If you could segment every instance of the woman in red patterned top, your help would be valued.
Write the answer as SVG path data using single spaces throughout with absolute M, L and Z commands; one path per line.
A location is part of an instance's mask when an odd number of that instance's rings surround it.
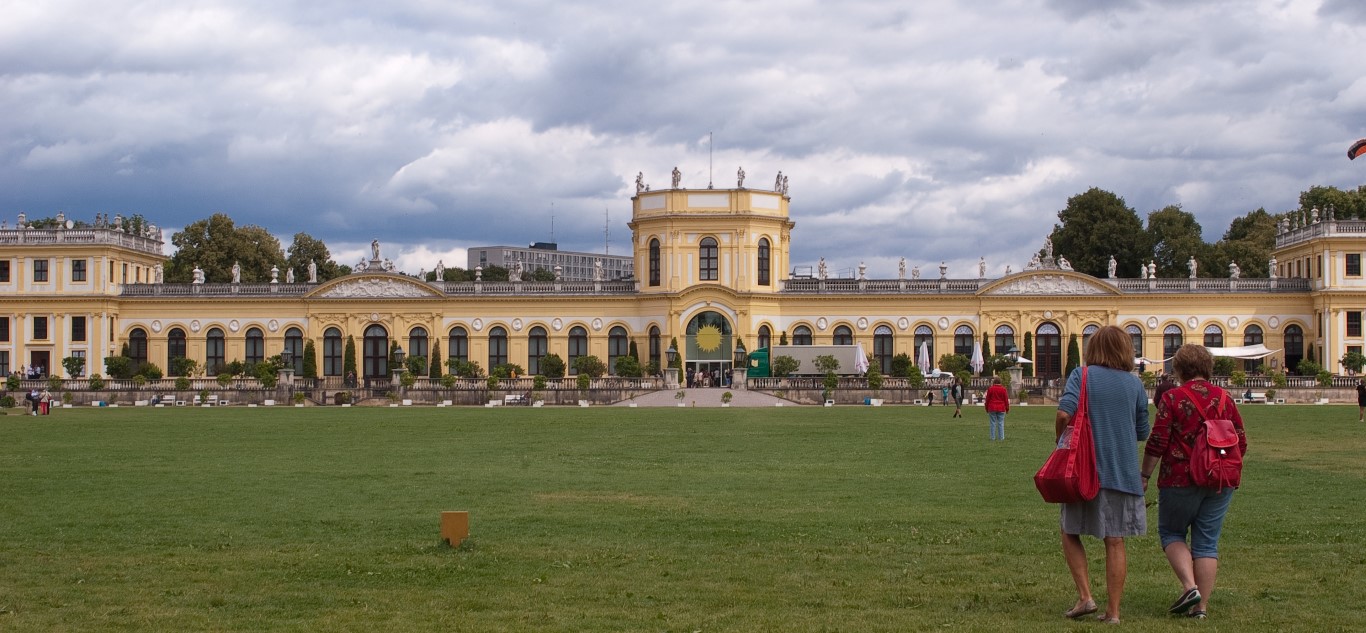
M 1209 598 L 1214 588 L 1218 565 L 1218 539 L 1235 488 L 1214 489 L 1195 486 L 1190 473 L 1190 458 L 1198 430 L 1205 419 L 1227 419 L 1233 421 L 1241 451 L 1246 453 L 1246 438 L 1240 414 L 1224 390 L 1208 382 L 1213 370 L 1213 359 L 1208 350 L 1199 345 L 1187 344 L 1179 349 L 1173 359 L 1174 371 L 1183 386 L 1166 392 L 1158 403 L 1156 423 L 1146 445 L 1141 471 L 1145 491 L 1156 465 L 1160 460 L 1158 533 L 1166 556 L 1184 591 L 1171 606 L 1168 612 L 1202 619 L 1206 616 Z

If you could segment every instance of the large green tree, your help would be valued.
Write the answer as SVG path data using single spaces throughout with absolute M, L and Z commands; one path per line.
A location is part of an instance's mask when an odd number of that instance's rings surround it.
M 278 240 L 263 228 L 254 225 L 236 226 L 231 218 L 220 212 L 206 219 L 193 222 L 172 236 L 171 241 L 177 250 L 166 265 L 165 282 L 186 283 L 192 281 L 194 268 L 198 266 L 204 271 L 206 282 L 225 283 L 232 281 L 232 267 L 235 262 L 241 265 L 241 282 L 246 283 L 270 282 L 272 266 L 282 268 L 281 281 L 286 263 L 284 253 Z
M 1269 276 L 1268 262 L 1275 243 L 1275 238 L 1277 218 L 1260 208 L 1239 218 L 1235 218 L 1221 240 L 1214 245 L 1214 276 L 1226 276 L 1229 262 L 1238 262 L 1243 277 L 1254 278 L 1263 278 Z
M 1055 253 L 1067 257 L 1076 270 L 1099 277 L 1107 276 L 1109 257 L 1114 256 L 1117 261 L 1117 275 L 1123 277 L 1137 277 L 1140 263 L 1150 253 L 1141 221 L 1136 212 L 1115 194 L 1094 187 L 1085 192 L 1069 198 L 1066 208 L 1057 213 L 1061 224 L 1056 224 L 1051 235 Z
M 1192 256 L 1198 261 L 1197 274 L 1203 277 L 1218 276 L 1218 272 L 1213 270 L 1211 259 L 1212 249 L 1203 239 L 1201 226 L 1194 215 L 1181 209 L 1180 205 L 1171 205 L 1149 214 L 1145 236 L 1151 251 L 1150 260 L 1157 264 L 1157 277 L 1187 277 L 1189 273 L 1188 262 Z
M 288 268 L 293 270 L 297 281 L 303 282 L 308 280 L 308 267 L 310 262 L 315 262 L 317 266 L 317 278 L 320 283 L 350 273 L 350 267 L 339 264 L 332 259 L 328 247 L 321 241 L 303 232 L 293 235 L 293 241 L 287 251 L 286 264 Z
M 1335 187 L 1315 186 L 1299 194 L 1300 211 L 1307 213 L 1314 208 L 1318 208 L 1323 213 L 1331 206 L 1334 210 L 1334 219 L 1366 218 L 1366 186 L 1361 186 L 1353 191 L 1344 191 Z

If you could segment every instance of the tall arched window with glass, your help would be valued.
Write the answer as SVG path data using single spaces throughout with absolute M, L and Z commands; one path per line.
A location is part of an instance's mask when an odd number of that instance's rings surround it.
M 887 375 L 891 373 L 891 363 L 895 353 L 894 346 L 894 337 L 892 329 L 886 325 L 880 325 L 874 329 L 873 350 L 874 359 L 878 366 L 881 373 Z
M 1083 328 L 1082 337 L 1082 345 L 1081 349 L 1082 357 L 1082 364 L 1085 365 L 1085 351 L 1089 345 L 1092 336 L 1099 330 L 1099 326 L 1095 324 L 1089 324 Z
M 263 333 L 261 329 L 254 327 L 247 329 L 245 337 L 245 361 L 249 366 L 263 362 L 265 358 L 265 350 Z
M 136 371 L 140 370 L 148 361 L 148 339 L 146 331 L 140 328 L 135 328 L 130 332 L 129 341 L 130 357 L 132 361 L 132 369 Z
M 179 367 L 178 359 L 186 357 L 187 348 L 186 343 L 186 335 L 184 330 L 180 328 L 172 328 L 168 333 L 167 375 L 172 376 L 179 376 L 180 374 L 175 372 Z
M 297 376 L 302 376 L 304 372 L 304 344 L 302 331 L 299 328 L 291 327 L 285 331 L 284 345 L 284 349 L 289 351 L 292 356 L 291 363 L 292 369 Z
M 539 375 L 543 374 L 542 362 L 548 351 L 548 334 L 546 328 L 539 326 L 534 326 L 528 332 L 528 365 L 527 370 L 530 375 Z
M 715 281 L 719 279 L 719 250 L 717 240 L 711 237 L 701 239 L 699 250 L 699 279 L 703 281 Z
M 425 374 L 428 372 L 428 364 L 430 352 L 429 347 L 429 339 L 427 329 L 420 327 L 415 327 L 410 330 L 409 337 L 407 355 L 408 359 L 413 359 L 418 358 L 422 359 L 418 368 L 418 373 Z
M 771 252 L 770 243 L 767 238 L 761 238 L 758 244 L 757 267 L 758 285 L 766 286 L 771 285 Z
M 917 367 L 924 365 L 932 369 L 937 365 L 935 355 L 935 346 L 933 334 L 933 330 L 927 325 L 919 325 L 914 329 L 915 363 Z
M 468 334 L 466 329 L 461 326 L 455 326 L 449 331 L 448 352 L 448 360 L 457 360 L 463 362 L 468 362 Z
M 1139 325 L 1131 324 L 1125 327 L 1125 331 L 1130 335 L 1135 358 L 1139 358 L 1144 356 L 1142 329 Z
M 214 326 L 206 332 L 206 347 L 205 370 L 206 375 L 215 376 L 222 371 L 225 361 L 225 343 L 223 330 Z
M 489 329 L 489 344 L 488 369 L 491 371 L 497 367 L 508 363 L 508 342 L 506 330 L 500 326 L 496 326 Z
M 328 376 L 343 376 L 343 343 L 340 328 L 330 327 L 324 331 L 323 348 L 323 375 Z
M 757 338 L 757 345 L 756 349 L 760 349 L 769 348 L 771 345 L 771 328 L 767 325 L 761 325 L 758 331 Z
M 1017 346 L 1015 339 L 1015 331 L 1011 326 L 1002 324 L 997 326 L 994 332 L 995 336 L 993 349 L 996 354 L 1004 355 L 1009 353 L 1011 348 Z
M 388 363 L 389 345 L 386 328 L 375 323 L 365 329 L 363 343 L 363 370 L 365 378 L 376 379 L 387 379 L 389 371 Z
M 812 331 L 808 326 L 802 325 L 794 327 L 793 334 L 793 345 L 807 346 L 812 345 Z
M 1182 329 L 1178 326 L 1174 324 L 1169 324 L 1164 328 L 1163 339 L 1163 369 L 1164 373 L 1172 373 L 1172 358 L 1184 343 L 1184 339 Z
M 1255 324 L 1247 326 L 1245 330 L 1243 346 L 1247 346 L 1260 345 L 1264 343 L 1264 337 L 1262 328 Z M 1244 359 L 1244 370 L 1248 373 L 1261 372 L 1264 359 Z
M 569 331 L 567 364 L 570 376 L 579 374 L 576 364 L 578 358 L 588 355 L 588 338 L 586 329 L 580 326 L 574 326 Z
M 1225 346 L 1224 339 L 1224 332 L 1220 326 L 1211 324 L 1206 327 L 1203 334 L 1203 345 L 1208 348 L 1219 348 Z
M 954 344 L 954 354 L 964 356 L 970 359 L 973 354 L 975 335 L 973 330 L 970 326 L 964 325 L 960 325 L 955 329 Z
M 660 241 L 656 238 L 652 238 L 649 243 L 648 268 L 648 284 L 653 287 L 661 285 L 661 262 Z
M 618 359 L 628 354 L 629 350 L 629 341 L 626 330 L 622 327 L 618 326 L 614 326 L 609 330 L 608 351 L 608 373 L 611 375 L 617 375 L 617 363 Z
M 848 326 L 840 325 L 834 329 L 832 341 L 834 345 L 853 345 L 854 341 L 852 331 Z
M 660 329 L 656 326 L 650 326 L 648 333 L 649 358 L 648 361 L 662 370 L 661 349 L 662 345 Z
M 1304 337 L 1302 327 L 1293 324 L 1286 327 L 1284 331 L 1284 349 L 1285 371 L 1296 371 L 1299 364 L 1304 358 Z

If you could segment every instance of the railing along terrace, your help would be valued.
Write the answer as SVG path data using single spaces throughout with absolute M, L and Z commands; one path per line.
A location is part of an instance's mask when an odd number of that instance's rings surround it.
M 148 253 L 162 254 L 162 243 L 155 239 L 127 233 L 118 230 L 85 228 L 77 229 L 27 229 L 0 229 L 0 244 L 10 245 L 101 244 L 120 246 Z
M 1276 235 L 1275 242 L 1276 249 L 1299 243 L 1315 238 L 1339 235 L 1357 235 L 1366 234 L 1366 220 L 1328 220 L 1315 222 Z
M 636 294 L 635 281 L 585 282 L 575 281 L 570 282 L 443 282 L 436 286 L 449 296 L 472 296 L 481 295 L 514 296 L 534 295 L 541 296 L 566 295 Z M 136 284 L 123 284 L 120 295 L 128 297 L 177 296 L 200 296 L 213 297 L 236 296 L 301 296 L 317 288 L 319 284 L 297 283 L 214 283 L 192 284 L 183 283 L 159 284 L 140 283 Z
M 1097 279 L 1097 281 L 1111 285 L 1122 292 L 1140 294 L 1163 293 L 1297 293 L 1310 291 L 1310 280 L 1303 278 L 1239 278 L 1179 278 L 1125 279 Z M 785 280 L 783 293 L 794 294 L 973 294 L 996 279 L 892 280 L 814 279 L 801 278 Z

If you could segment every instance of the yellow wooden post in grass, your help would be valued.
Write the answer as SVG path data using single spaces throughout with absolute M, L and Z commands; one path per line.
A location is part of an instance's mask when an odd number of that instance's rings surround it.
M 469 535 L 469 519 L 467 511 L 442 511 L 441 516 L 441 538 L 446 541 L 453 547 L 459 546 Z

